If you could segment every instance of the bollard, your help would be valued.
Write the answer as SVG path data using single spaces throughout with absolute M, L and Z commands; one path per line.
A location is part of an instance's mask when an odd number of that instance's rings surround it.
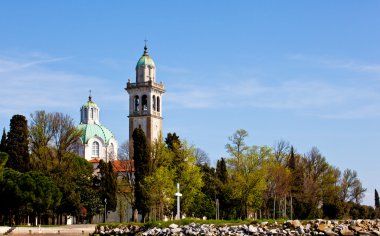
M 32 230 L 29 230 L 29 234 L 32 234 Z
M 58 230 L 58 236 L 60 234 L 60 230 Z
M 82 230 L 82 234 L 84 234 L 84 230 Z

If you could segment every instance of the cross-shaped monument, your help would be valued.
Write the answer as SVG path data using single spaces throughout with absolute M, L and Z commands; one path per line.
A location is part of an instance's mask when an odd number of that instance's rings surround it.
M 182 195 L 179 190 L 180 185 L 179 184 L 178 182 L 177 185 L 177 193 L 176 191 L 175 196 L 177 196 L 177 212 L 176 219 L 179 220 L 180 220 L 180 198 Z

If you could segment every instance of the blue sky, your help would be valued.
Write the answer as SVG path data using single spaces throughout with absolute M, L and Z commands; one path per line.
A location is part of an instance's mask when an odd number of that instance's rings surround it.
M 16 1 L 0 2 L 0 126 L 8 128 L 12 114 L 23 114 L 27 117 L 36 110 L 57 111 L 67 113 L 79 123 L 79 108 L 87 100 L 89 88 L 93 91 L 93 99 L 101 107 L 101 122 L 113 131 L 120 143 L 128 139 L 128 96 L 124 89 L 128 78 L 134 79 L 134 67 L 143 51 L 144 39 L 148 39 L 149 51 L 157 66 L 157 81 L 163 81 L 167 91 L 163 99 L 164 133 L 175 132 L 182 138 L 207 152 L 214 164 L 219 157 L 226 156 L 225 147 L 230 135 L 239 128 L 245 128 L 250 134 L 247 143 L 253 145 L 273 145 L 278 139 L 288 140 L 301 153 L 306 153 L 314 146 L 318 147 L 329 163 L 342 169 L 356 169 L 363 184 L 368 190 L 363 203 L 373 205 L 374 188 L 380 189 L 378 174 L 380 163 L 379 155 L 380 113 L 380 1 L 372 1 Z

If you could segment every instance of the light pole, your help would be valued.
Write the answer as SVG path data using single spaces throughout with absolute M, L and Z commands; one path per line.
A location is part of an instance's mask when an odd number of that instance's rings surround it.
M 104 201 L 105 206 L 104 211 L 104 224 L 106 222 L 107 212 L 106 206 L 107 204 L 107 198 L 105 198 Z

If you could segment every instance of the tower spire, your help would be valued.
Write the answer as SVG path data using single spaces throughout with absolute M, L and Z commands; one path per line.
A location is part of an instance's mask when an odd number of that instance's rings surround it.
M 91 94 L 92 90 L 90 88 L 89 93 L 89 101 L 91 102 L 92 101 L 92 97 Z
M 146 50 L 148 49 L 147 46 L 147 41 L 149 40 L 145 39 L 144 42 L 145 42 L 144 51 L 144 55 L 148 55 L 148 51 Z

